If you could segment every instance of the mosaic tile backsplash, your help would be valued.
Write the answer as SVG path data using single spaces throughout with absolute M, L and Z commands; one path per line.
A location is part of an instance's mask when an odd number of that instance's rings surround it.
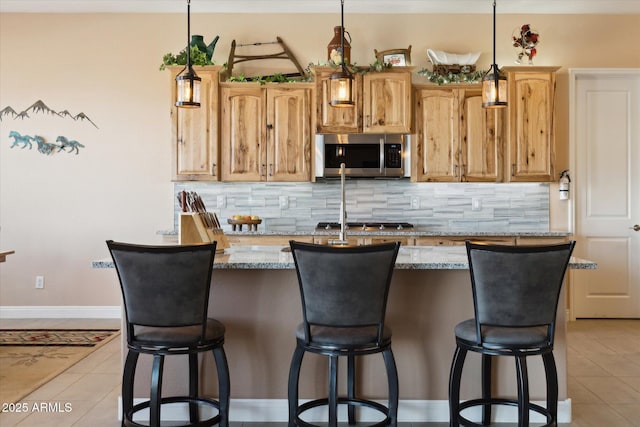
M 549 232 L 549 184 L 539 183 L 502 183 L 498 184 L 476 183 L 413 183 L 406 180 L 347 180 L 346 185 L 347 221 L 386 221 L 409 222 L 432 231 L 486 231 Z M 263 220 L 258 231 L 278 232 L 310 231 L 321 221 L 338 221 L 340 202 L 340 180 L 328 180 L 314 183 L 208 183 L 186 182 L 173 184 L 175 195 L 184 190 L 198 192 L 209 212 L 216 212 L 226 232 L 232 228 L 225 221 L 233 215 L 259 215 Z M 175 197 L 176 231 L 179 208 Z

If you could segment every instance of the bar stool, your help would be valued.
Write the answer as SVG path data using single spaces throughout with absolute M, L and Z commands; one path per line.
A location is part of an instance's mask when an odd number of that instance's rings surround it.
M 188 404 L 190 425 L 201 427 L 211 426 L 218 423 L 223 427 L 228 427 L 228 416 L 230 385 L 227 361 L 223 347 L 225 328 L 219 321 L 207 317 L 209 297 L 216 242 L 210 244 L 179 246 L 150 246 L 121 243 L 108 240 L 107 244 L 117 270 L 124 302 L 128 350 L 123 370 L 122 387 L 123 417 L 122 426 L 131 427 L 144 426 L 133 420 L 134 414 L 144 409 L 149 409 L 149 427 L 160 427 L 162 405 L 173 403 Z M 165 356 L 188 355 L 189 363 L 189 396 L 162 397 L 163 367 Z M 199 396 L 198 354 L 212 350 L 217 369 L 219 392 L 218 400 Z M 153 356 L 150 399 L 133 406 L 134 381 L 137 363 L 140 354 L 148 354 Z M 200 409 L 212 408 L 216 415 L 204 420 L 200 420 Z
M 328 426 L 337 427 L 337 405 L 347 405 L 349 425 L 356 422 L 356 406 L 371 408 L 381 413 L 385 419 L 370 426 L 397 426 L 398 392 L 398 381 L 396 365 L 391 348 L 391 330 L 384 324 L 389 288 L 400 243 L 396 242 L 375 245 L 352 247 L 325 246 L 291 241 L 290 245 L 296 267 L 302 301 L 303 321 L 296 329 L 296 347 L 291 362 L 288 389 L 289 415 L 289 426 L 315 426 L 299 418 L 304 411 L 321 406 L 328 406 Z M 356 356 L 382 353 L 388 381 L 388 406 L 357 397 L 355 368 Z M 306 351 L 327 356 L 329 360 L 329 397 L 298 404 L 298 388 L 302 360 Z M 347 397 L 338 397 L 338 360 L 340 356 L 347 356 Z
M 449 388 L 450 426 L 470 426 L 489 425 L 491 421 L 491 405 L 517 406 L 518 410 L 518 427 L 528 426 L 530 410 L 544 415 L 548 426 L 556 426 L 557 419 L 558 382 L 553 350 L 557 307 L 562 283 L 575 243 L 571 241 L 565 244 L 537 246 L 501 246 L 467 242 L 466 245 L 473 293 L 475 318 L 461 322 L 455 327 L 456 347 L 451 367 Z M 491 397 L 491 369 L 493 356 L 510 356 L 515 358 L 517 375 L 517 400 Z M 467 350 L 482 354 L 482 397 L 460 403 L 460 384 Z M 526 357 L 534 355 L 542 356 L 546 380 L 546 408 L 530 402 Z M 478 424 L 461 415 L 463 409 L 482 406 L 482 424 Z

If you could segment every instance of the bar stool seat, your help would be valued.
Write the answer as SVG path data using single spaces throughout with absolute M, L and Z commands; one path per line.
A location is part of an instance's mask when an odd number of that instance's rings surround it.
M 336 427 L 338 422 L 337 413 L 338 405 L 347 405 L 348 424 L 356 424 L 356 407 L 368 407 L 380 413 L 384 418 L 368 426 L 397 426 L 398 392 L 398 375 L 391 347 L 392 331 L 384 323 L 389 288 L 400 244 L 398 242 L 356 247 L 335 247 L 290 241 L 290 245 L 296 266 L 302 301 L 303 321 L 296 329 L 296 347 L 291 362 L 288 387 L 289 415 L 289 427 L 301 426 L 308 427 L 316 425 L 302 419 L 302 414 L 312 408 L 328 406 L 328 427 Z M 388 386 L 388 407 L 375 401 L 359 397 L 356 391 L 356 357 L 382 353 L 386 371 Z M 303 357 L 306 352 L 328 356 L 329 361 L 328 398 L 316 398 L 299 405 L 298 388 Z M 338 357 L 347 357 L 347 396 L 338 396 Z

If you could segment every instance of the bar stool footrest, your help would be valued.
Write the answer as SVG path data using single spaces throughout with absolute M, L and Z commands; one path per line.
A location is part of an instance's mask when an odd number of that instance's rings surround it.
M 160 398 L 160 405 L 178 403 L 196 404 L 200 407 L 212 407 L 220 411 L 220 404 L 217 400 L 205 398 L 194 398 L 190 397 L 174 396 L 174 397 Z M 127 413 L 123 415 L 123 425 L 126 427 L 148 427 L 148 424 L 141 424 L 133 421 L 133 416 L 139 411 L 150 408 L 150 401 L 148 400 L 133 406 Z M 195 423 L 191 423 L 183 424 L 182 427 L 209 427 L 219 423 L 221 417 L 219 412 L 218 414 L 208 419 L 199 421 Z
M 473 399 L 462 402 L 459 404 L 458 419 L 459 424 L 466 427 L 484 427 L 485 425 L 476 423 L 462 416 L 461 413 L 464 409 L 479 406 L 504 405 L 518 407 L 518 401 L 512 399 L 493 398 L 489 399 Z M 532 403 L 528 403 L 529 410 L 536 412 L 546 417 L 547 423 L 538 427 L 551 427 L 555 426 L 551 413 L 545 408 L 539 405 Z
M 390 425 L 391 420 L 389 417 L 389 408 L 377 402 L 364 399 L 351 399 L 342 397 L 337 399 L 337 405 L 350 405 L 370 408 L 379 412 L 386 417 L 382 420 L 374 423 L 366 425 L 366 427 L 381 427 Z M 327 397 L 322 399 L 317 399 L 306 402 L 297 407 L 295 423 L 300 427 L 321 427 L 318 425 L 309 423 L 301 419 L 300 415 L 306 411 L 313 408 L 328 405 L 328 401 Z M 362 425 L 359 422 L 358 425 Z

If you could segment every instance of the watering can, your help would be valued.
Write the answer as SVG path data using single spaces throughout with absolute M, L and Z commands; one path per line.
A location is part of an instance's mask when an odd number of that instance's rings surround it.
M 202 35 L 191 35 L 191 41 L 190 45 L 193 47 L 197 47 L 201 52 L 205 53 L 208 60 L 211 61 L 212 56 L 217 42 L 220 36 L 216 36 L 208 46 L 204 41 Z

